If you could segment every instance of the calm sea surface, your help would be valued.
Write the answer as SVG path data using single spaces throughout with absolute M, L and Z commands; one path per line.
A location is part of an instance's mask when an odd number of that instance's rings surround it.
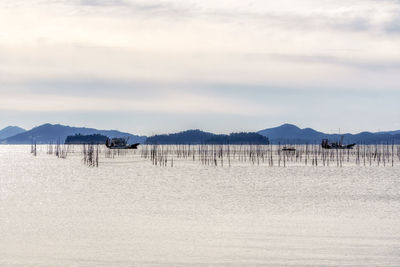
M 39 147 L 38 157 L 31 156 L 29 146 L 0 146 L 0 266 L 229 266 L 400 266 L 400 166 L 390 167 L 369 167 L 346 166 L 342 168 L 301 166 L 284 167 L 253 166 L 249 164 L 240 164 L 229 167 L 204 166 L 190 162 L 175 162 L 173 168 L 154 166 L 149 161 L 133 155 L 111 159 L 100 158 L 100 167 L 91 169 L 82 163 L 82 156 L 78 153 L 69 155 L 65 160 L 46 154 L 46 147 Z

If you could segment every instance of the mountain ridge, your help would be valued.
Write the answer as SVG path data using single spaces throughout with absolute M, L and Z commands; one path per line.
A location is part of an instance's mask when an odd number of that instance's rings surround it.
M 0 140 L 13 136 L 17 134 L 25 132 L 26 130 L 20 127 L 16 126 L 8 126 L 0 130 Z
M 33 141 L 39 144 L 52 143 L 63 143 L 68 135 L 82 134 L 86 135 L 91 134 L 99 134 L 107 136 L 111 138 L 114 137 L 130 137 L 129 141 L 133 143 L 143 143 L 147 137 L 132 134 L 115 130 L 100 130 L 93 128 L 79 127 L 75 127 L 58 124 L 53 124 L 48 123 L 35 127 L 28 131 L 23 132 L 13 136 L 6 138 L 1 141 L 4 144 L 31 144 Z
M 258 131 L 257 133 L 268 138 L 271 144 L 320 144 L 323 138 L 332 141 L 339 141 L 343 135 L 345 143 L 370 144 L 395 143 L 400 145 L 400 130 L 396 131 L 374 132 L 376 133 L 366 131 L 355 134 L 348 133 L 344 134 L 329 134 L 318 131 L 311 128 L 301 128 L 292 124 L 286 123 L 279 126 L 265 129 Z M 0 143 L 5 144 L 31 144 L 34 140 L 38 143 L 54 143 L 58 142 L 63 143 L 66 137 L 70 135 L 80 134 L 84 135 L 99 134 L 111 137 L 129 137 L 129 143 L 145 143 L 147 136 L 141 136 L 115 130 L 100 130 L 93 128 L 66 126 L 66 125 L 47 123 L 36 127 L 28 131 L 16 126 L 9 126 L 0 131 L 0 133 L 8 131 L 5 138 L 0 138 Z M 177 133 L 156 135 L 159 138 L 163 136 L 169 136 L 176 139 L 172 143 L 184 144 L 182 143 L 202 143 L 214 136 L 219 136 L 217 140 L 229 140 L 228 135 L 220 135 L 208 132 L 205 132 L 198 130 L 189 130 Z M 175 136 L 186 132 L 193 137 L 197 135 L 196 141 L 186 139 L 185 135 Z M 11 136 L 13 130 L 18 133 Z M 149 137 L 150 142 L 153 137 Z
M 400 144 L 400 134 L 396 134 L 400 131 L 382 132 L 374 133 L 365 131 L 357 134 L 346 133 L 344 134 L 329 134 L 318 131 L 311 128 L 306 128 L 302 129 L 295 125 L 286 123 L 276 127 L 264 129 L 257 132 L 258 133 L 265 136 L 269 138 L 271 143 L 276 144 L 280 143 L 303 144 L 319 144 L 324 139 L 328 139 L 332 141 L 336 141 L 340 140 L 343 135 L 344 139 L 344 142 L 351 143 L 376 144 L 377 143 L 393 143 Z
M 228 135 L 224 134 L 216 134 L 195 129 L 196 130 L 188 130 L 176 133 L 169 134 L 155 135 L 147 138 L 146 144 L 189 144 L 193 145 L 204 144 L 213 144 L 217 145 L 224 144 L 269 144 L 268 138 L 254 132 L 250 133 L 240 132 L 242 133 L 232 133 Z

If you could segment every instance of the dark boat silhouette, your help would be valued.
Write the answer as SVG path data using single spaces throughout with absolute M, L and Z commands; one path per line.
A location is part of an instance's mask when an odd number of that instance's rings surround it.
M 286 146 L 282 148 L 282 151 L 295 152 L 296 150 L 296 148 L 292 147 L 286 147 Z
M 105 144 L 107 148 L 112 149 L 137 149 L 140 143 L 138 143 L 130 145 L 128 143 L 129 138 L 113 138 L 111 139 L 109 138 L 108 137 Z
M 344 135 L 343 137 L 342 135 L 340 142 L 329 142 L 329 140 L 327 139 L 323 139 L 321 144 L 322 148 L 327 149 L 353 149 L 353 148 L 355 145 L 355 143 L 353 144 L 344 145 L 343 142 Z

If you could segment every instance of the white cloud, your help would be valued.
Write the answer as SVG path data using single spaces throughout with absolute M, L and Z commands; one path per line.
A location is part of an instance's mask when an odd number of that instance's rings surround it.
M 276 1 L 254 0 L 242 1 L 234 0 L 69 0 L 2 0 L 0 4 L 0 77 L 1 109 L 46 111 L 95 110 L 153 111 L 174 113 L 189 112 L 241 115 L 256 114 L 270 116 L 279 115 L 285 108 L 282 94 L 277 102 L 266 88 L 262 94 L 256 95 L 249 93 L 245 102 L 234 89 L 223 98 L 218 92 L 202 94 L 193 89 L 209 84 L 216 85 L 230 84 L 249 89 L 254 85 L 269 88 L 291 88 L 300 92 L 307 88 L 328 92 L 334 89 L 359 91 L 377 91 L 394 92 L 399 90 L 400 35 L 397 29 L 399 18 L 399 1 L 354 0 L 286 0 Z M 116 95 L 129 91 L 144 90 L 159 97 L 152 99 L 146 97 L 124 100 L 109 95 L 104 88 L 115 91 Z M 78 85 L 81 80 L 101 81 L 89 89 L 98 94 L 90 100 L 78 92 Z M 145 88 L 128 84 L 147 84 Z M 22 98 L 26 92 L 30 93 L 29 98 Z M 87 90 L 83 85 L 79 85 L 79 90 Z M 126 83 L 123 89 L 119 87 L 119 83 Z M 43 95 L 44 86 L 48 93 Z M 49 84 L 55 88 L 52 92 Z
M 7 93 L 3 92 L 3 96 L 0 99 L 0 110 L 13 111 L 38 112 L 67 112 L 72 110 L 76 112 L 89 111 L 97 112 L 102 111 L 108 111 L 119 112 L 128 111 L 132 112 L 163 113 L 200 114 L 219 114 L 249 116 L 265 116 L 276 115 L 280 113 L 280 109 L 271 105 L 269 106 L 260 105 L 241 100 L 233 99 L 229 97 L 220 97 L 195 94 L 176 91 L 172 91 L 167 95 L 148 97 L 137 97 L 131 96 L 123 98 L 117 97 L 106 98 L 95 95 L 87 97 L 67 96 L 62 96 L 50 94 L 45 95 L 35 94 L 24 94 L 24 98 L 12 92 Z

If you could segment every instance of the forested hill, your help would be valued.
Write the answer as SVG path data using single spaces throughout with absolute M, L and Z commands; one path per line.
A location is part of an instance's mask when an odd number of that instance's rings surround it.
M 215 134 L 198 130 L 190 130 L 171 134 L 156 135 L 147 138 L 146 143 L 149 144 L 269 144 L 268 138 L 261 135 L 257 133 L 233 133 L 229 135 L 219 134 Z
M 108 137 L 103 135 L 98 134 L 86 135 L 77 134 L 68 136 L 67 137 L 65 141 L 65 144 L 105 144 L 106 141 Z
M 268 138 L 257 133 L 247 133 L 244 132 L 240 133 L 232 133 L 229 135 L 216 135 L 205 141 L 206 144 L 256 144 L 254 145 L 260 144 L 264 145 L 269 144 L 269 140 Z

